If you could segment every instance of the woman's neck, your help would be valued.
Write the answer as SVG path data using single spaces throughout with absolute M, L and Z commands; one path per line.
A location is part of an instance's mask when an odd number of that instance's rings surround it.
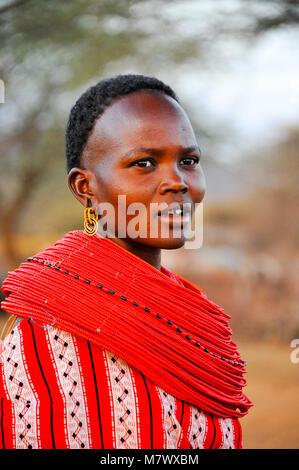
M 115 237 L 110 239 L 112 241 L 116 243 L 135 255 L 147 262 L 160 271 L 161 269 L 161 249 L 159 248 L 148 247 L 140 244 L 136 244 L 130 240 L 129 242 L 126 240 Z

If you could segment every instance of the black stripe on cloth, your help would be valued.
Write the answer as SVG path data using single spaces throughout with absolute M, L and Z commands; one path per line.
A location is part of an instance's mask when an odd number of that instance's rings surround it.
M 102 426 L 101 422 L 101 418 L 99 402 L 98 389 L 96 376 L 95 371 L 94 364 L 91 347 L 90 342 L 87 340 L 88 347 L 89 351 L 90 357 L 93 373 L 94 383 L 96 394 L 97 403 L 98 417 L 100 431 L 101 441 L 101 445 L 102 449 L 104 449 L 103 438 Z
M 184 403 L 182 400 L 182 412 L 180 422 L 181 427 L 182 425 L 184 413 Z
M 150 414 L 150 424 L 151 428 L 150 432 L 151 438 L 151 447 L 149 448 L 153 449 L 153 424 L 152 409 L 150 395 L 147 385 L 144 375 L 140 372 L 141 375 L 143 379 L 147 393 L 149 406 Z
M 3 444 L 2 449 L 5 449 L 5 440 L 4 435 L 3 418 L 4 411 L 3 408 L 3 404 L 4 398 L 2 398 L 1 401 L 1 430 L 2 440 Z
M 210 446 L 211 449 L 213 445 L 215 440 L 216 434 L 216 426 L 214 422 L 213 417 L 214 416 L 210 415 L 213 425 L 214 429 L 214 433 L 213 440 Z
M 47 382 L 42 368 L 40 359 L 37 351 L 35 335 L 34 334 L 34 329 L 30 319 L 27 321 L 31 328 L 34 347 L 38 363 L 40 368 L 41 374 L 45 383 L 46 387 L 48 391 L 50 401 L 51 405 L 51 433 L 53 449 L 56 449 L 54 436 L 53 421 L 53 404 L 51 395 L 48 383 Z

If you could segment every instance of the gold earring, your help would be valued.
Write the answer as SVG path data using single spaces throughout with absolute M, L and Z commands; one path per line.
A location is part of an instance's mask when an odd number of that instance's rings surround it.
M 98 215 L 94 213 L 92 213 L 92 209 L 93 208 L 89 207 L 84 210 L 84 233 L 90 236 L 94 235 L 98 230 Z

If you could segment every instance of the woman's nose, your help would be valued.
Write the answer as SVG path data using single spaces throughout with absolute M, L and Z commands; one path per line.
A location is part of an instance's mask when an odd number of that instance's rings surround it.
M 185 182 L 183 176 L 178 169 L 169 170 L 169 167 L 165 172 L 162 178 L 162 181 L 160 185 L 160 193 L 162 194 L 168 191 L 181 192 L 185 193 L 188 189 L 188 185 Z

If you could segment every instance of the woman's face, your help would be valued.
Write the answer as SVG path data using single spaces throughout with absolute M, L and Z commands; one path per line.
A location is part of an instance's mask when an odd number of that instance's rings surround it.
M 127 229 L 126 234 L 122 234 L 123 243 L 165 249 L 180 248 L 185 240 L 181 217 L 158 215 L 159 209 L 158 204 L 164 203 L 160 211 L 171 205 L 178 206 L 184 203 L 194 211 L 195 203 L 201 202 L 205 193 L 205 178 L 199 161 L 200 153 L 190 121 L 181 106 L 170 97 L 158 92 L 139 91 L 120 98 L 108 107 L 96 122 L 84 148 L 81 159 L 81 168 L 73 169 L 69 175 L 69 186 L 83 205 L 87 208 L 87 199 L 91 201 L 93 210 L 98 211 L 102 202 L 112 204 L 115 210 L 115 236 L 117 241 L 120 224 Z M 128 208 L 133 203 L 140 203 L 145 210 L 128 214 Z M 109 213 L 100 212 L 107 222 L 108 227 Z M 126 195 L 118 207 L 119 195 Z M 158 227 L 158 232 L 151 233 L 151 227 Z M 137 230 L 137 234 L 132 235 L 132 224 Z M 138 214 L 138 225 L 133 224 Z M 168 228 L 165 233 L 165 223 Z

